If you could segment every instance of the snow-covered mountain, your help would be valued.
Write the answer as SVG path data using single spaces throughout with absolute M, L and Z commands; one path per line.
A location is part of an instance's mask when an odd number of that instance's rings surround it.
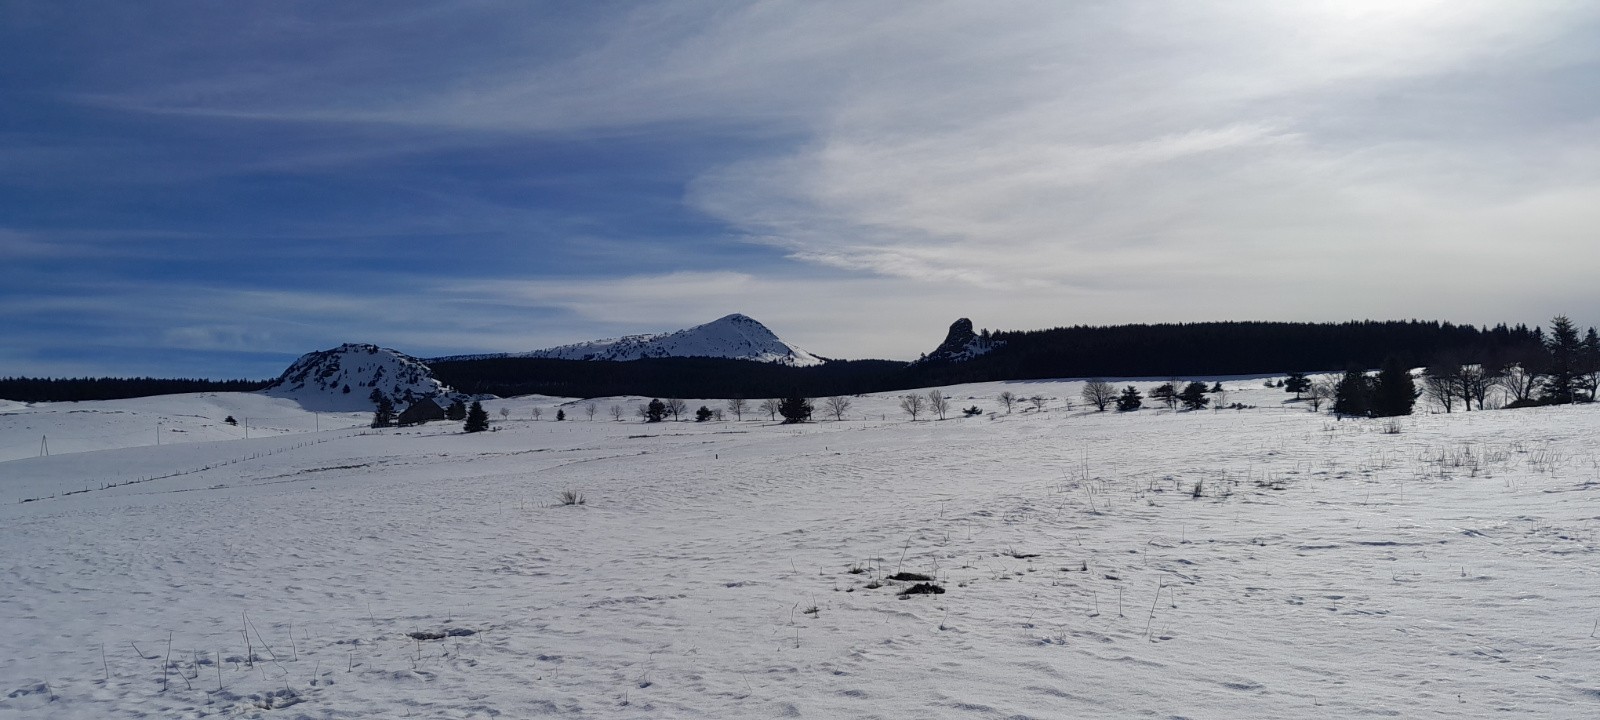
M 952 324 L 945 340 L 932 352 L 922 358 L 921 362 L 947 361 L 954 362 L 964 361 L 986 354 L 996 348 L 1004 345 L 1004 341 L 991 340 L 986 330 L 982 335 L 975 333 L 971 320 L 967 318 L 960 318 Z
M 459 360 L 510 357 L 619 361 L 666 357 L 704 357 L 736 359 L 775 363 L 798 367 L 821 365 L 824 360 L 782 340 L 763 324 L 743 314 L 731 314 L 712 322 L 671 333 L 644 334 L 584 342 L 524 353 L 487 355 L 452 356 L 435 360 Z
M 370 409 L 373 404 L 370 398 L 373 389 L 379 390 L 395 401 L 397 408 L 404 409 L 415 400 L 426 397 L 435 398 L 453 395 L 454 391 L 435 378 L 423 361 L 395 350 L 368 344 L 345 344 L 335 348 L 309 353 L 299 358 L 277 379 L 261 391 L 268 395 L 293 399 L 309 409 Z

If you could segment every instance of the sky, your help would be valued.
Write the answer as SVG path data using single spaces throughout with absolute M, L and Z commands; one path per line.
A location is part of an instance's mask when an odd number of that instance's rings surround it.
M 1437 319 L 1470 324 L 1545 323 L 1556 313 L 1600 325 L 1600 4 L 1576 2 L 936 2 L 486 2 L 0 2 L 0 375 L 272 378 L 302 352 L 368 341 L 420 356 L 527 350 L 622 334 L 681 329 L 739 311 L 763 322 L 785 339 L 823 357 L 910 359 L 935 347 L 958 316 L 990 329 L 1219 320 Z

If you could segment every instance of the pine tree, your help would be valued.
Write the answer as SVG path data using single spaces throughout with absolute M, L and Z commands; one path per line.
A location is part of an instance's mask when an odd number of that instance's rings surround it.
M 564 409 L 558 409 L 555 419 L 557 421 L 564 421 L 566 418 L 564 411 Z
M 1390 356 L 1383 364 L 1372 388 L 1371 397 L 1371 412 L 1374 416 L 1387 417 L 1412 414 L 1414 405 L 1418 392 L 1410 372 L 1396 357 Z
M 469 433 L 481 432 L 489 429 L 489 417 L 479 401 L 474 401 L 465 413 L 464 432 Z
M 1202 409 L 1211 402 L 1207 395 L 1207 386 L 1200 382 L 1191 382 L 1179 393 L 1178 398 L 1187 410 L 1193 411 Z
M 646 407 L 646 422 L 652 423 L 661 422 L 664 418 L 667 411 L 666 405 L 658 399 L 652 399 Z
M 1178 392 L 1174 384 L 1169 382 L 1152 388 L 1149 392 L 1150 399 L 1154 400 L 1158 400 L 1165 404 L 1170 408 L 1175 408 L 1179 401 Z
M 467 408 L 464 402 L 458 398 L 451 403 L 446 409 L 446 419 L 453 421 L 460 421 L 464 420 L 467 414 Z
M 1132 385 L 1128 385 L 1121 393 L 1116 401 L 1116 407 L 1118 411 L 1123 412 L 1133 411 L 1139 409 L 1142 405 L 1142 395 L 1138 389 Z
M 705 422 L 711 419 L 713 415 L 713 411 L 706 406 L 702 405 L 696 412 L 695 417 L 696 422 Z
M 784 418 L 783 424 L 803 423 L 810 419 L 813 409 L 812 405 L 808 399 L 798 396 L 792 396 L 782 400 L 778 411 Z
M 1304 373 L 1292 372 L 1287 374 L 1286 379 L 1281 383 L 1286 392 L 1292 392 L 1296 394 L 1296 399 L 1300 399 L 1302 394 L 1310 389 L 1311 382 Z

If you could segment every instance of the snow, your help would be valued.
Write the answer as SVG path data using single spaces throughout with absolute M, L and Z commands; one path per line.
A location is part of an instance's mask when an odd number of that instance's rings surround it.
M 372 410 L 371 392 L 376 388 L 395 401 L 397 410 L 405 410 L 415 399 L 439 398 L 452 394 L 452 390 L 434 377 L 430 368 L 420 360 L 395 350 L 368 344 L 345 344 L 336 348 L 309 353 L 301 357 L 263 391 L 269 395 L 290 399 L 307 408 L 326 411 Z
M 106 437 L 98 449 L 0 461 L 0 534 L 7 552 L 0 591 L 0 717 L 646 717 L 1594 717 L 1600 714 L 1596 596 L 1600 521 L 1599 407 L 1589 406 L 1410 416 L 1390 435 L 1383 421 L 1339 421 L 1312 413 L 1254 379 L 1227 379 L 1228 400 L 1260 407 L 1237 411 L 1094 413 L 1077 402 L 1078 382 L 989 383 L 942 388 L 955 402 L 994 411 L 1000 390 L 1050 398 L 1046 411 L 907 422 L 893 392 L 856 398 L 846 420 L 785 427 L 749 411 L 742 422 L 640 424 L 630 411 L 642 398 L 600 399 L 595 422 L 584 420 L 584 402 L 534 396 L 486 403 L 497 431 L 464 436 L 455 422 L 388 431 L 295 424 L 284 405 L 278 434 L 130 446 Z M 0 418 L 0 448 L 114 430 L 146 434 L 155 416 L 214 432 L 217 412 L 254 411 L 271 397 L 219 394 L 13 408 Z M 899 570 L 933 574 L 946 593 L 899 598 L 908 581 L 867 585 Z M 554 505 L 561 490 L 583 492 L 585 505 Z M 608 420 L 611 404 L 629 409 L 627 423 Z M 558 405 L 575 421 L 552 423 Z
M 776 363 L 799 367 L 820 365 L 824 360 L 782 340 L 759 322 L 743 314 L 731 314 L 713 322 L 669 333 L 645 334 L 584 342 L 542 350 L 506 355 L 453 356 L 436 360 L 452 360 L 512 357 L 621 361 L 661 357 L 704 357 L 738 359 Z

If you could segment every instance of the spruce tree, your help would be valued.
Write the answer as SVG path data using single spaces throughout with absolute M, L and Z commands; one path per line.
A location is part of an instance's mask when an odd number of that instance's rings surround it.
M 458 398 L 451 403 L 446 409 L 446 419 L 453 421 L 460 421 L 464 420 L 467 414 L 467 408 L 464 402 Z
M 652 399 L 648 404 L 646 408 L 646 422 L 652 423 L 661 422 L 664 418 L 667 411 L 666 405 L 658 399 Z
M 555 419 L 557 421 L 564 421 L 566 418 L 564 409 L 558 409 Z
M 1137 410 L 1142 406 L 1142 395 L 1138 389 L 1132 385 L 1128 385 L 1121 393 L 1116 401 L 1116 407 L 1119 412 L 1125 412 Z
M 378 428 L 391 427 L 394 423 L 395 411 L 393 403 L 388 397 L 379 392 L 375 391 L 377 405 L 371 427 Z
M 1544 342 L 1548 358 L 1548 371 L 1543 389 L 1544 399 L 1553 404 L 1567 404 L 1575 401 L 1576 382 L 1581 372 L 1582 346 L 1576 328 L 1566 316 L 1557 316 L 1551 320 L 1551 332 Z
M 1371 412 L 1374 416 L 1387 417 L 1412 414 L 1413 408 L 1418 392 L 1410 372 L 1396 357 L 1391 356 L 1383 364 L 1373 386 L 1371 396 Z
M 1370 389 L 1368 379 L 1361 370 L 1354 368 L 1347 370 L 1335 389 L 1333 412 L 1340 415 L 1364 417 L 1370 414 Z
M 481 432 L 489 429 L 489 417 L 479 401 L 474 401 L 469 409 L 465 412 L 464 432 L 468 433 Z
M 711 419 L 713 415 L 713 411 L 706 406 L 702 405 L 696 412 L 695 418 L 696 422 L 705 422 Z
M 1581 346 L 1579 370 L 1578 386 L 1587 393 L 1586 401 L 1595 402 L 1600 391 L 1600 335 L 1594 327 L 1589 327 Z
M 813 409 L 812 405 L 808 399 L 798 396 L 794 396 L 783 399 L 777 411 L 784 417 L 783 424 L 789 424 L 806 422 L 810 419 Z

